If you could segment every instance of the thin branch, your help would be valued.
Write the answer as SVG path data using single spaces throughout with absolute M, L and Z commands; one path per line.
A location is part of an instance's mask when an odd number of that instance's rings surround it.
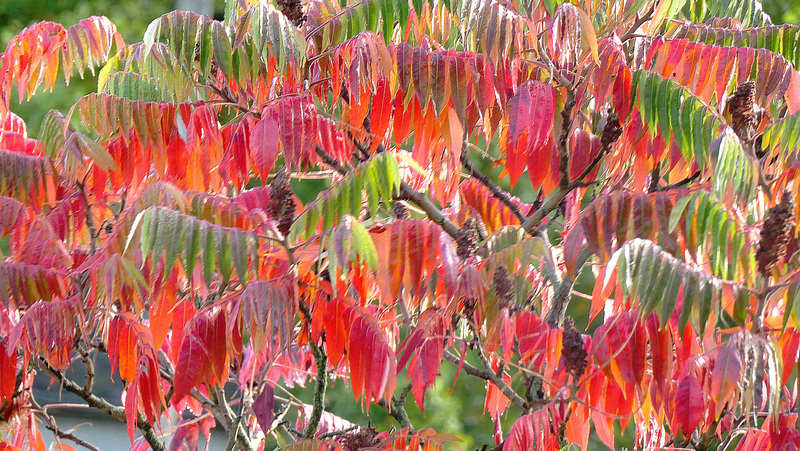
M 214 394 L 217 406 L 219 406 L 219 410 L 224 420 L 224 427 L 228 433 L 229 437 L 229 443 L 236 441 L 239 441 L 240 448 L 249 448 L 249 440 L 242 444 L 239 438 L 239 418 L 234 415 L 226 399 L 224 392 L 220 386 L 214 386 Z
M 460 358 L 448 352 L 444 352 L 445 359 L 457 366 L 461 366 L 464 371 L 468 374 L 478 378 L 493 382 L 503 393 L 507 397 L 516 405 L 522 409 L 527 411 L 531 406 L 510 387 L 503 378 L 502 374 L 498 374 L 488 369 L 481 369 L 470 364 L 465 361 L 461 362 Z
M 50 366 L 48 362 L 41 357 L 37 362 L 38 366 L 51 376 L 58 380 L 61 385 L 68 391 L 80 397 L 90 406 L 98 409 L 110 416 L 122 422 L 126 422 L 126 413 L 123 407 L 113 405 L 104 399 L 97 396 L 91 393 L 85 393 L 84 388 L 73 381 L 65 377 L 62 372 Z M 136 426 L 140 431 L 147 442 L 154 451 L 168 451 L 164 445 L 158 438 L 152 426 L 141 412 L 137 412 Z
M 570 87 L 566 87 L 566 96 L 564 108 L 561 112 L 562 120 L 562 127 L 561 134 L 559 138 L 559 169 L 560 179 L 559 186 L 563 189 L 570 189 L 569 170 L 570 157 L 568 141 L 572 126 L 572 112 L 576 104 L 574 92 Z
M 570 298 L 574 281 L 567 273 L 555 288 L 555 293 L 553 294 L 551 307 L 546 317 L 546 321 L 549 326 L 558 328 L 563 326 L 566 311 Z
M 679 181 L 672 184 L 667 185 L 663 187 L 659 187 L 657 191 L 667 191 L 675 188 L 679 188 L 692 182 L 696 179 L 700 177 L 701 171 L 698 170 L 691 175 Z
M 637 36 L 636 31 L 646 22 L 652 19 L 654 12 L 655 6 L 655 2 L 646 13 L 645 12 L 642 16 L 638 16 L 634 22 L 624 34 L 620 37 L 620 41 L 624 43 L 628 40 Z
M 409 185 L 402 180 L 399 195 L 396 199 L 403 200 L 410 200 L 425 212 L 429 219 L 440 226 L 449 235 L 455 239 L 459 232 L 460 228 L 447 218 L 433 203 L 427 196 L 415 190 Z
M 334 158 L 323 148 L 318 144 L 315 149 L 316 154 L 320 157 L 323 162 L 324 163 L 329 166 L 341 175 L 345 175 L 348 173 L 348 169 L 342 165 Z
M 658 184 L 660 180 L 661 176 L 660 171 L 661 165 L 658 161 L 655 166 L 651 171 L 650 176 L 650 183 L 647 192 L 650 193 L 656 192 L 658 189 Z
M 358 425 L 354 425 L 344 429 L 323 433 L 325 434 L 321 434 L 316 438 L 321 440 L 323 439 L 335 437 L 343 435 L 357 430 L 362 427 Z
M 100 449 L 94 445 L 80 438 L 69 432 L 59 429 L 55 420 L 51 415 L 46 412 L 46 409 L 42 408 L 32 396 L 30 399 L 31 404 L 34 408 L 36 413 L 44 420 L 46 428 L 52 432 L 57 442 L 60 439 L 70 440 L 80 446 L 92 451 L 100 451 Z
M 85 219 L 88 231 L 90 237 L 91 255 L 94 255 L 97 251 L 98 246 L 97 241 L 98 234 L 92 215 L 91 207 L 85 189 L 85 179 L 84 182 L 76 182 L 76 185 L 80 193 L 85 207 L 84 211 L 85 215 Z
M 313 439 L 317 432 L 324 408 L 325 398 L 327 386 L 327 355 L 323 349 L 315 344 L 313 341 L 309 341 L 317 369 L 314 390 L 313 409 L 303 434 L 303 439 Z
M 538 227 L 542 220 L 558 207 L 561 202 L 571 190 L 571 188 L 566 189 L 559 187 L 542 205 L 521 224 L 521 226 L 527 233 L 531 233 L 534 228 Z
M 324 408 L 325 398 L 327 387 L 327 365 L 328 357 L 322 346 L 317 346 L 314 341 L 309 340 L 309 345 L 313 354 L 317 368 L 317 372 L 315 380 L 313 406 L 312 411 L 305 429 L 302 435 L 302 439 L 313 439 L 317 432 Z M 312 319 L 307 305 L 301 300 L 299 303 L 300 312 L 305 318 L 309 325 Z M 325 335 L 323 331 L 321 339 L 324 343 Z
M 84 391 L 87 395 L 92 393 L 93 389 L 95 373 L 94 364 L 90 357 L 89 353 L 79 348 L 78 350 L 82 360 L 86 367 L 87 374 L 85 383 L 84 387 Z

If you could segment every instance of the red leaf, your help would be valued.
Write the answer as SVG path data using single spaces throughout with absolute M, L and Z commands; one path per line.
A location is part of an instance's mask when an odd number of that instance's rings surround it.
M 348 138 L 336 128 L 336 123 L 328 118 L 318 117 L 319 143 L 333 158 L 340 162 L 347 161 L 352 156 L 354 147 L 351 140 Z
M 800 334 L 796 328 L 787 328 L 780 340 L 780 347 L 782 354 L 783 370 L 782 379 L 782 383 L 786 384 L 798 361 L 798 350 L 800 347 Z
M 552 408 L 548 406 L 533 413 L 520 417 L 514 424 L 509 432 L 509 434 L 503 445 L 503 451 L 553 450 L 560 450 L 559 440 L 554 431 L 559 431 L 561 420 L 555 415 L 551 415 Z
M 509 113 L 508 124 L 501 147 L 506 152 L 506 167 L 509 172 L 511 187 L 516 183 L 523 171 L 530 155 L 545 145 L 552 131 L 555 109 L 555 90 L 551 85 L 536 81 L 528 81 L 519 87 L 517 94 L 509 101 L 508 108 Z
M 174 383 L 174 402 L 180 402 L 190 391 L 201 383 L 211 386 L 223 383 L 227 378 L 227 367 L 228 361 L 225 312 L 217 307 L 210 307 L 199 312 L 192 320 L 183 339 L 177 359 Z
M 605 323 L 597 328 L 593 336 L 593 353 L 596 357 L 599 365 L 603 366 L 604 372 L 621 386 L 629 383 L 636 387 L 641 383 L 646 367 L 646 333 L 644 328 L 637 319 L 634 312 L 625 312 L 607 319 Z
M 255 125 L 252 129 L 249 140 L 250 152 L 250 157 L 256 174 L 260 176 L 262 180 L 266 180 L 274 165 L 279 153 L 278 124 L 274 118 L 270 115 L 265 114 Z
M 262 118 L 259 123 L 264 122 L 268 117 L 272 117 L 272 123 L 268 121 L 261 133 L 259 138 L 271 140 L 269 145 L 262 142 L 261 146 L 268 146 L 261 152 L 266 156 L 264 161 L 271 169 L 278 154 L 277 146 L 280 141 L 287 166 L 299 169 L 314 158 L 314 151 L 319 139 L 318 135 L 317 112 L 315 104 L 311 97 L 295 95 L 282 97 L 270 104 L 262 113 Z M 251 134 L 251 153 L 253 146 L 252 140 L 256 137 Z M 258 125 L 254 126 L 254 133 Z
M 577 180 L 584 171 L 598 155 L 601 149 L 602 145 L 599 137 L 589 132 L 582 129 L 577 129 L 570 135 L 569 146 L 571 152 L 569 172 L 570 180 Z M 599 169 L 599 164 L 588 175 L 585 180 L 594 180 Z
M 680 429 L 686 436 L 690 436 L 700 423 L 705 415 L 705 395 L 703 392 L 701 384 L 693 374 L 689 374 L 682 379 L 679 383 L 675 395 L 675 404 L 674 408 L 672 429 L 676 431 Z
M 668 329 L 659 325 L 655 312 L 647 318 L 646 325 L 652 358 L 652 391 L 651 398 L 656 407 L 660 406 L 662 402 L 669 400 L 669 387 L 672 379 L 673 351 L 672 337 Z M 659 396 L 654 396 L 657 392 Z
M 250 128 L 250 124 L 247 120 L 238 123 L 230 124 L 223 129 L 223 140 L 226 151 L 222 158 L 219 171 L 221 176 L 226 180 L 230 180 L 239 191 L 245 186 L 248 180 L 250 168 L 249 167 L 248 150 L 250 146 L 249 140 L 251 135 Z
M 6 338 L 0 339 L 0 406 L 7 402 L 10 404 L 13 397 L 16 386 L 17 362 L 17 354 L 16 349 L 6 347 Z
M 370 131 L 372 135 L 372 140 L 371 151 L 373 152 L 377 149 L 378 145 L 382 143 L 390 122 L 393 107 L 392 102 L 391 86 L 388 80 L 384 77 L 378 78 L 375 94 L 372 96 L 372 104 L 370 110 Z
M 429 309 L 423 312 L 415 328 L 400 345 L 398 349 L 401 354 L 398 360 L 398 368 L 404 368 L 408 363 L 408 370 L 406 378 L 412 378 L 412 392 L 417 403 L 424 415 L 424 396 L 426 388 L 434 383 L 442 361 L 444 349 L 444 341 L 446 330 L 446 325 L 442 310 L 434 309 Z
M 196 311 L 194 303 L 188 300 L 180 302 L 173 308 L 173 316 L 171 340 L 171 349 L 173 362 L 177 360 L 183 340 L 185 327 L 187 323 L 189 323 Z
M 259 395 L 253 403 L 252 406 L 254 412 L 259 426 L 266 435 L 271 429 L 274 413 L 274 393 L 273 388 L 270 384 L 265 384 L 262 389 Z
M 711 399 L 716 405 L 715 419 L 718 418 L 728 403 L 734 396 L 741 378 L 742 363 L 738 355 L 736 347 L 729 342 L 723 348 L 715 360 L 714 367 L 710 372 L 711 378 Z
M 516 336 L 519 343 L 520 361 L 525 362 L 531 361 L 534 368 L 541 369 L 545 362 L 546 356 L 546 347 L 548 335 L 550 331 L 549 326 L 534 313 L 527 310 L 523 310 L 517 316 L 515 324 L 516 328 Z
M 173 404 L 181 401 L 190 391 L 201 383 L 204 377 L 210 370 L 210 360 L 205 347 L 199 338 L 191 334 L 184 337 L 175 367 L 176 371 L 173 383 L 174 388 L 173 397 Z
M 328 302 L 325 320 L 326 346 L 332 365 L 336 366 L 346 352 L 350 373 L 351 382 L 355 397 L 359 397 L 363 393 L 367 400 L 391 399 L 396 384 L 397 362 L 394 352 L 373 313 L 355 303 L 352 299 L 339 297 Z
M 463 202 L 472 207 L 480 214 L 481 219 L 490 234 L 507 225 L 518 225 L 519 221 L 508 206 L 503 203 L 498 199 L 482 184 L 474 179 L 467 179 L 460 184 L 459 189 Z M 522 203 L 515 197 L 508 195 L 522 212 L 526 212 L 531 206 Z

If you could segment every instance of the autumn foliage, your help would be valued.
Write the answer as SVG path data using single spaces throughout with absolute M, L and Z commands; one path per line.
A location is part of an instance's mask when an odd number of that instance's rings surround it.
M 779 450 L 800 448 L 797 363 L 800 346 L 800 262 L 795 228 L 800 188 L 800 26 L 774 26 L 756 1 L 629 0 L 610 2 L 462 0 L 228 1 L 223 20 L 174 11 L 154 20 L 139 43 L 126 44 L 108 19 L 94 16 L 68 28 L 47 21 L 33 25 L 9 41 L 0 65 L 0 245 L 0 444 L 0 450 L 43 449 L 42 428 L 55 429 L 62 450 L 84 444 L 38 407 L 31 388 L 35 372 L 127 425 L 133 449 L 192 449 L 215 425 L 227 432 L 230 448 L 254 450 L 279 444 L 284 449 L 448 449 L 460 439 L 410 421 L 405 406 L 413 402 L 426 412 L 425 397 L 447 364 L 485 396 L 484 413 L 495 423 L 494 446 L 507 450 L 590 449 L 590 436 L 613 449 L 616 431 L 632 425 L 636 448 Z M 98 73 L 97 91 L 81 98 L 68 112 L 48 112 L 34 140 L 13 105 L 87 70 Z M 385 409 L 397 426 L 380 430 L 325 410 L 326 389 L 341 378 L 364 410 Z M 94 394 L 94 361 L 105 355 L 125 389 L 123 399 L 105 399 Z M 306 177 L 331 181 L 312 201 L 302 202 L 296 191 Z M 534 186 L 524 202 L 500 188 L 526 179 Z M 286 389 L 299 383 L 313 387 L 313 396 L 299 400 Z M 578 304 L 588 305 L 589 329 L 573 318 Z M 68 368 L 86 368 L 86 380 L 71 380 Z

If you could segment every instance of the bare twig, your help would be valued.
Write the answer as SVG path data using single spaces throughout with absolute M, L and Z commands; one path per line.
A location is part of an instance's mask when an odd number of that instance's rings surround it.
M 84 350 L 79 348 L 78 350 L 80 354 L 82 360 L 86 367 L 87 372 L 86 379 L 84 387 L 84 393 L 91 394 L 93 390 L 94 379 L 95 375 L 94 364 L 90 357 L 89 353 Z
M 335 437 L 343 435 L 357 430 L 362 427 L 358 425 L 354 425 L 344 429 L 323 433 L 325 434 L 320 434 L 317 438 L 321 440 L 323 439 Z
M 691 175 L 677 182 L 658 188 L 658 191 L 667 191 L 675 188 L 679 188 L 690 183 L 696 179 L 700 177 L 701 173 L 699 170 Z
M 327 387 L 327 364 L 328 356 L 322 347 L 317 345 L 314 341 L 309 340 L 309 345 L 313 354 L 317 368 L 317 372 L 315 380 L 313 405 L 311 414 L 302 435 L 302 439 L 313 439 L 318 429 L 324 408 L 325 398 Z M 311 323 L 311 314 L 306 304 L 302 300 L 298 303 L 300 312 L 305 318 L 309 325 Z M 325 335 L 323 331 L 321 339 L 324 343 Z

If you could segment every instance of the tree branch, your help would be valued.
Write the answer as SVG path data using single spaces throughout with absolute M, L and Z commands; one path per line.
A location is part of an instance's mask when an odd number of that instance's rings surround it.
M 110 416 L 122 422 L 126 422 L 126 413 L 123 407 L 113 405 L 104 399 L 97 396 L 91 393 L 85 393 L 84 388 L 73 381 L 65 377 L 62 372 L 50 366 L 48 362 L 41 357 L 37 362 L 38 366 L 51 376 L 58 380 L 61 385 L 68 391 L 80 397 L 90 406 L 98 409 Z M 140 431 L 147 442 L 154 451 L 168 451 L 164 445 L 158 438 L 154 430 L 145 417 L 141 412 L 137 412 L 136 426 Z
M 96 229 L 92 215 L 91 208 L 85 189 L 85 178 L 83 182 L 75 182 L 78 189 L 85 207 L 84 211 L 85 215 L 85 219 L 88 231 L 90 237 L 91 255 L 94 255 L 97 251 L 97 238 L 99 235 Z
M 315 381 L 313 405 L 313 409 L 303 434 L 303 439 L 313 439 L 318 429 L 324 408 L 325 398 L 327 386 L 327 355 L 323 349 L 311 341 L 309 341 L 317 369 L 317 373 Z
M 641 16 L 637 15 L 636 19 L 629 29 L 620 37 L 620 42 L 624 43 L 628 40 L 634 37 L 637 30 L 646 22 L 652 19 L 652 17 L 655 8 L 655 4 L 650 7 L 650 9 Z
M 392 396 L 391 405 L 384 399 L 379 400 L 378 404 L 387 410 L 388 414 L 396 419 L 401 426 L 410 430 L 414 430 L 404 406 L 408 396 L 412 388 L 411 384 L 408 384 L 401 392 L 399 396 Z
M 574 281 L 567 273 L 555 288 L 551 307 L 545 319 L 548 325 L 556 328 L 561 327 L 562 328 Z
M 313 439 L 317 432 L 324 408 L 325 398 L 327 386 L 327 366 L 328 356 L 322 347 L 317 345 L 310 339 L 309 343 L 317 368 L 317 372 L 315 380 L 314 395 L 312 412 L 302 436 L 303 439 Z M 311 314 L 304 302 L 302 300 L 298 303 L 301 314 L 305 317 L 308 324 L 311 325 Z M 325 336 L 323 331 L 321 340 L 324 342 Z
M 235 440 L 238 444 L 240 449 L 248 451 L 252 450 L 252 446 L 249 439 L 242 426 L 241 421 L 241 415 L 236 416 L 233 412 L 225 397 L 224 391 L 220 386 L 214 387 L 214 392 L 216 399 L 216 405 L 219 406 L 220 412 L 224 419 L 226 424 L 226 429 L 229 435 L 229 441 L 235 438 Z
M 509 400 L 522 409 L 527 411 L 530 407 L 523 398 L 516 393 L 506 382 L 502 377 L 502 373 L 498 374 L 488 369 L 481 369 L 474 366 L 465 361 L 461 362 L 460 358 L 446 351 L 444 354 L 445 359 L 457 366 L 461 366 L 466 373 L 484 380 L 490 381 L 498 387 Z
M 69 432 L 64 431 L 58 428 L 57 424 L 54 418 L 44 410 L 32 396 L 30 400 L 32 406 L 36 409 L 36 413 L 45 421 L 45 427 L 53 433 L 57 441 L 60 439 L 70 440 L 80 446 L 92 451 L 100 451 L 100 449 L 94 445 L 80 438 Z

